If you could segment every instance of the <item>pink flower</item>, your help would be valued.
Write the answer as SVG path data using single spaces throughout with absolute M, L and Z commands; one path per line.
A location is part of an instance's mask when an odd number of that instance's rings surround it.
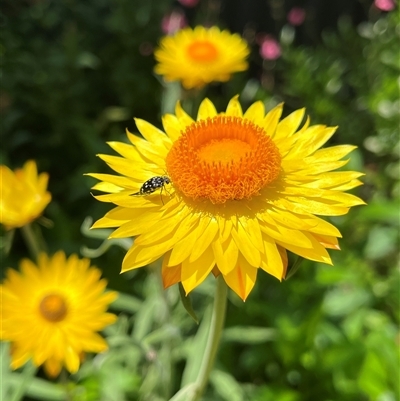
M 198 4 L 199 0 L 178 0 L 182 5 L 190 8 L 194 7 Z
M 392 10 L 395 8 L 395 4 L 394 0 L 375 0 L 374 3 L 375 7 L 383 11 L 387 11 L 387 12 Z
M 163 17 L 161 26 L 162 28 L 163 33 L 166 34 L 170 35 L 183 28 L 187 26 L 187 21 L 183 13 L 179 11 L 173 11 L 170 13 Z
M 281 55 L 281 49 L 279 43 L 273 38 L 269 36 L 265 36 L 262 41 L 260 47 L 260 54 L 263 59 L 270 60 L 274 60 L 278 59 Z
M 298 26 L 302 25 L 305 19 L 306 13 L 304 9 L 299 7 L 293 7 L 289 12 L 287 16 L 287 19 L 290 24 L 294 26 Z

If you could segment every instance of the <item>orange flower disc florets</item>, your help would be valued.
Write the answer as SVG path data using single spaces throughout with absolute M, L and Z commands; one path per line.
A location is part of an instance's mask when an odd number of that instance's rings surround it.
M 196 41 L 190 44 L 187 48 L 187 53 L 189 58 L 197 62 L 208 62 L 215 61 L 218 57 L 218 51 L 214 45 L 208 41 L 204 40 L 202 41 Z
M 176 190 L 193 199 L 208 199 L 215 204 L 220 204 L 230 200 L 248 199 L 258 194 L 261 189 L 276 179 L 280 171 L 281 158 L 278 148 L 262 128 L 243 118 L 227 116 L 216 116 L 216 117 L 198 121 L 188 126 L 181 136 L 173 145 L 167 157 L 166 162 L 167 171 Z
M 39 308 L 41 315 L 48 321 L 54 323 L 61 321 L 66 317 L 67 313 L 67 306 L 63 297 L 57 294 L 49 294 L 42 299 L 40 303 Z

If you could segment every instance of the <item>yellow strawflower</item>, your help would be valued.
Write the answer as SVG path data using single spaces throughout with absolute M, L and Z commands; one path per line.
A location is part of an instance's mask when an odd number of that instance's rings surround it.
M 164 76 L 166 81 L 181 81 L 183 86 L 188 89 L 195 88 L 200 88 L 209 83 L 215 81 L 228 81 L 232 73 L 246 70 L 249 66 L 245 59 L 249 54 L 249 49 L 245 41 L 237 34 L 232 34 L 225 30 L 221 31 L 216 27 L 206 28 L 198 25 L 195 29 L 185 28 L 176 32 L 173 36 L 166 36 L 162 38 L 159 48 L 155 50 L 155 57 L 158 62 L 155 68 L 156 73 Z
M 23 168 L 12 171 L 7 166 L 1 165 L 0 168 L 0 223 L 4 224 L 7 229 L 21 227 L 33 221 L 40 215 L 51 200 L 51 194 L 47 191 L 48 173 L 42 173 L 38 175 L 36 163 L 33 161 L 29 161 L 24 164 Z
M 116 316 L 106 312 L 108 306 L 118 295 L 114 292 L 104 292 L 107 283 L 104 279 L 100 279 L 101 271 L 90 265 L 89 259 L 79 259 L 75 254 L 66 259 L 64 252 L 60 251 L 53 256 L 40 255 L 37 266 L 26 258 L 21 263 L 21 273 L 9 268 L 5 282 L 0 286 L 1 304 L 1 322 L 0 339 L 11 342 L 12 358 L 11 367 L 15 369 L 22 366 L 31 358 L 35 366 L 43 365 L 49 376 L 57 376 L 63 366 L 72 374 L 79 369 L 81 356 L 86 352 L 101 352 L 107 349 L 107 343 L 97 332 L 116 320 Z
M 121 176 L 106 174 L 90 174 L 102 181 L 93 188 L 110 193 L 96 197 L 101 201 L 115 203 L 116 207 L 95 223 L 93 227 L 117 227 L 110 238 L 136 237 L 124 260 L 122 268 L 123 272 L 146 265 L 162 257 L 163 261 L 162 273 L 165 287 L 180 281 L 188 294 L 212 272 L 216 275 L 221 274 L 228 285 L 244 300 L 253 288 L 259 268 L 281 280 L 285 277 L 287 266 L 287 250 L 310 260 L 331 264 L 331 259 L 326 249 L 339 249 L 337 238 L 341 236 L 337 228 L 315 215 L 334 216 L 346 214 L 350 207 L 365 203 L 357 197 L 343 192 L 362 184 L 358 179 L 363 173 L 348 171 L 331 172 L 347 163 L 343 158 L 356 147 L 348 145 L 319 149 L 334 133 L 337 128 L 310 124 L 309 118 L 300 129 L 306 110 L 300 109 L 281 120 L 282 104 L 266 113 L 262 102 L 253 103 L 244 114 L 238 99 L 234 97 L 229 103 L 226 112 L 218 114 L 212 102 L 206 98 L 201 104 L 195 121 L 177 103 L 175 115 L 167 114 L 162 118 L 165 133 L 143 120 L 136 119 L 136 124 L 144 139 L 127 132 L 131 144 L 113 142 L 109 145 L 123 157 L 100 155 L 103 160 Z

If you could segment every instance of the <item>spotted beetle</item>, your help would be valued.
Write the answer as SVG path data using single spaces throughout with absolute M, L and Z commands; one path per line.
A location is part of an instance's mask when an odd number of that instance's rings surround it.
M 170 178 L 167 176 L 156 176 L 151 178 L 144 182 L 144 183 L 138 192 L 131 195 L 135 196 L 148 195 L 156 191 L 157 189 L 161 188 L 161 192 L 163 191 L 162 190 L 166 184 L 170 184 Z

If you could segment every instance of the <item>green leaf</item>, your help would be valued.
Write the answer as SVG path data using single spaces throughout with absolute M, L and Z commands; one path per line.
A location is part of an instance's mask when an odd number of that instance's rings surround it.
M 399 225 L 399 210 L 397 201 L 390 202 L 386 201 L 370 203 L 359 211 L 358 218 L 363 219 L 367 221 L 375 221 L 392 224 L 392 225 L 397 226 Z
M 210 380 L 214 388 L 216 393 L 221 396 L 221 398 L 227 401 L 242 401 L 244 397 L 243 391 L 239 383 L 235 380 L 233 376 L 228 373 L 224 372 L 220 370 L 213 370 L 210 376 Z
M 377 260 L 388 256 L 392 253 L 396 252 L 398 238 L 398 229 L 394 227 L 374 226 L 370 231 L 368 237 L 367 243 L 365 249 L 365 254 L 368 259 Z
M 194 383 L 190 383 L 179 390 L 169 401 L 189 401 L 193 399 L 196 389 L 197 385 Z
M 275 329 L 259 327 L 249 326 L 236 326 L 234 327 L 226 328 L 223 333 L 222 339 L 225 341 L 229 341 L 247 344 L 260 344 L 269 341 L 275 340 L 277 333 Z
M 203 316 L 202 322 L 199 327 L 195 336 L 190 338 L 186 341 L 185 348 L 187 357 L 187 361 L 185 367 L 182 377 L 181 386 L 188 385 L 189 383 L 193 383 L 197 379 L 203 357 L 204 350 L 207 342 L 207 339 L 210 327 L 211 315 L 211 308 L 207 308 Z
M 365 289 L 359 288 L 348 288 L 344 286 L 332 289 L 325 297 L 323 304 L 323 309 L 328 315 L 333 316 L 345 316 L 358 309 L 363 306 L 367 306 L 371 301 L 371 296 Z
M 67 400 L 67 394 L 66 390 L 58 385 L 52 383 L 46 380 L 38 378 L 32 378 L 31 382 L 30 382 L 25 391 L 26 395 L 32 398 L 43 401 L 50 400 L 50 401 Z M 13 387 L 20 386 L 23 379 L 23 375 L 18 373 L 11 373 L 8 377 L 9 382 Z
M 285 280 L 287 280 L 295 274 L 299 268 L 301 264 L 304 259 L 304 258 L 301 257 L 299 255 L 296 260 L 293 264 L 289 269 L 286 275 Z
M 387 376 L 384 365 L 380 357 L 374 352 L 369 352 L 365 359 L 358 378 L 358 383 L 361 389 L 372 399 L 376 399 L 387 390 Z
M 179 283 L 179 290 L 181 298 L 182 304 L 188 313 L 194 320 L 197 323 L 195 324 L 199 324 L 199 320 L 192 306 L 191 300 L 189 296 L 185 294 L 184 288 L 183 287 L 181 283 Z

